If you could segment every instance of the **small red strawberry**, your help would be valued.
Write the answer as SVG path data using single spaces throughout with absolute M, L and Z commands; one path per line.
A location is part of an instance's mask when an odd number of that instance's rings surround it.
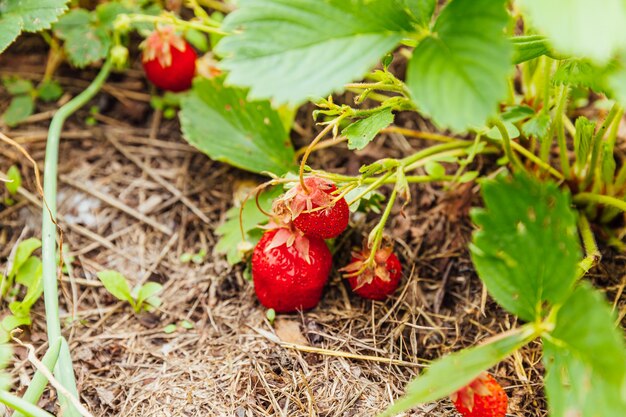
M 268 308 L 272 308 L 277 312 L 289 312 L 310 309 L 318 304 L 330 272 L 332 261 L 332 256 L 324 240 L 316 237 L 304 236 L 300 231 L 285 227 L 278 227 L 265 232 L 263 236 L 253 251 L 252 260 L 252 275 L 256 294 L 261 304 Z
M 505 417 L 508 404 L 508 397 L 498 382 L 489 374 L 485 372 L 467 386 L 453 394 L 450 397 L 459 413 L 464 417 Z
M 178 92 L 186 90 L 191 87 L 193 78 L 196 70 L 196 63 L 197 55 L 192 46 L 181 37 L 177 35 L 172 27 L 163 27 L 152 32 L 146 39 L 142 45 L 143 49 L 142 63 L 147 77 L 154 85 L 162 89 L 174 92 Z
M 344 197 L 335 202 L 337 196 L 333 194 L 337 189 L 336 185 L 330 181 L 319 177 L 309 177 L 304 180 L 307 190 L 302 189 L 301 184 L 297 184 L 283 196 L 275 201 L 273 208 L 274 213 L 286 222 L 293 221 L 294 225 L 307 236 L 313 236 L 325 239 L 330 239 L 338 236 L 348 227 L 349 217 L 349 207 Z
M 348 280 L 354 292 L 362 297 L 375 300 L 383 300 L 395 291 L 400 282 L 402 269 L 401 264 L 397 257 L 392 251 L 392 247 L 386 247 L 377 250 L 374 260 L 374 264 L 366 269 L 358 275 L 354 276 L 349 275 L 356 273 L 363 267 L 364 263 L 369 257 L 371 252 L 367 250 L 352 253 L 352 259 L 350 264 L 340 270 L 348 274 Z

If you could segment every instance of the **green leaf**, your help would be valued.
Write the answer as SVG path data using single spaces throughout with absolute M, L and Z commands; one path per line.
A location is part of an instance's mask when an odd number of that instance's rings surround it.
M 348 137 L 348 148 L 352 150 L 361 150 L 370 142 L 371 142 L 381 129 L 385 128 L 393 123 L 394 117 L 391 108 L 384 108 L 379 111 L 371 115 L 364 119 L 355 122 L 343 129 L 342 134 Z
M 552 44 L 559 52 L 584 57 L 588 57 L 599 62 L 606 62 L 620 48 L 624 45 L 624 27 L 626 27 L 626 6 L 622 0 L 604 0 L 600 6 L 596 0 L 524 0 L 523 3 L 532 24 L 548 36 Z
M 234 166 L 254 172 L 270 171 L 278 175 L 284 174 L 294 167 L 294 151 L 288 134 L 285 130 L 279 115 L 267 101 L 246 102 L 246 90 L 223 86 L 223 77 L 211 79 L 197 78 L 194 83 L 193 90 L 182 98 L 180 117 L 183 133 L 186 140 L 213 159 L 228 163 Z
M 482 193 L 486 208 L 472 211 L 472 219 L 481 228 L 474 233 L 470 251 L 478 274 L 495 300 L 506 309 L 526 321 L 531 321 L 542 317 L 543 302 L 555 304 L 562 302 L 568 296 L 576 279 L 581 252 L 574 213 L 570 206 L 570 196 L 551 181 L 539 182 L 521 173 L 511 177 L 501 176 L 494 180 L 487 180 L 482 185 Z
M 163 332 L 167 334 L 169 334 L 174 333 L 177 329 L 177 328 L 176 324 L 169 324 L 163 328 Z
M 446 6 L 439 16 L 433 28 L 434 34 L 426 38 L 415 48 L 407 70 L 407 85 L 418 107 L 425 113 L 431 116 L 434 122 L 443 128 L 450 128 L 456 131 L 463 131 L 470 127 L 483 125 L 488 118 L 496 113 L 498 102 L 507 95 L 507 78 L 512 69 L 511 61 L 512 47 L 502 31 L 508 20 L 503 0 L 454 0 Z
M 38 87 L 38 97 L 45 102 L 49 102 L 58 100 L 62 96 L 63 92 L 62 88 L 58 82 L 53 80 L 49 80 L 41 83 Z
M 136 302 L 137 308 L 141 308 L 145 302 L 150 305 L 156 307 L 150 301 L 159 294 L 162 290 L 162 285 L 156 282 L 148 282 L 143 285 L 139 291 Z
M 516 123 L 523 120 L 527 119 L 535 115 L 535 111 L 530 107 L 526 105 L 515 105 L 507 108 L 501 115 L 502 120 L 506 122 L 512 123 Z
M 437 4 L 437 0 L 405 0 L 406 6 L 411 13 L 415 19 L 421 26 L 428 27 L 431 20 Z
M 425 166 L 424 168 L 427 174 L 432 177 L 435 178 L 442 178 L 446 173 L 445 167 L 438 162 L 434 161 L 428 161 Z
M 530 35 L 528 36 L 517 36 L 510 39 L 514 47 L 513 62 L 514 64 L 518 64 L 524 62 L 537 58 L 543 55 L 552 55 L 552 51 L 550 46 L 545 37 L 538 35 Z
M 242 259 L 239 247 L 242 242 L 242 238 L 239 220 L 240 207 L 235 206 L 228 210 L 226 214 L 226 221 L 216 229 L 215 233 L 220 237 L 214 251 L 218 253 L 227 255 L 227 261 L 231 264 L 235 264 L 241 261 Z M 262 235 L 262 231 L 256 227 L 269 219 L 258 209 L 255 202 L 254 195 L 245 202 L 242 215 L 243 223 L 243 228 L 247 242 L 252 246 L 256 244 Z M 260 194 L 259 199 L 259 203 L 263 209 L 267 211 L 271 209 L 273 200 L 282 193 L 282 187 L 275 187 Z
M 225 57 L 220 66 L 229 72 L 227 82 L 231 84 L 250 87 L 250 96 L 256 98 L 271 98 L 278 104 L 288 103 L 297 105 L 312 97 L 325 96 L 334 91 L 342 90 L 344 84 L 361 77 L 376 64 L 380 58 L 395 47 L 412 28 L 412 18 L 405 8 L 402 0 L 331 0 L 321 1 L 299 0 L 241 0 L 237 10 L 225 17 L 223 30 L 236 32 L 222 39 L 218 45 L 217 52 Z
M 17 272 L 15 278 L 15 282 L 26 287 L 30 287 L 37 283 L 38 277 L 41 273 L 41 261 L 38 257 L 30 256 L 21 266 Z
M 407 386 L 405 395 L 399 399 L 378 417 L 390 417 L 420 404 L 436 400 L 452 394 L 470 383 L 484 371 L 495 365 L 535 338 L 536 334 L 531 325 L 527 325 L 506 334 L 501 335 L 486 343 L 448 355 L 433 362 L 426 371 Z
M 30 310 L 35 303 L 41 296 L 43 292 L 42 271 L 42 262 L 37 258 L 31 257 L 26 264 L 22 267 L 18 273 L 18 281 L 29 288 L 23 300 L 10 303 L 9 308 L 14 315 L 21 318 L 30 316 Z
M 12 182 L 6 182 L 5 185 L 8 191 L 11 195 L 15 195 L 18 191 L 18 190 L 22 183 L 22 178 L 19 169 L 16 165 L 12 165 L 7 172 L 7 178 Z
M 3 80 L 3 83 L 9 94 L 11 95 L 30 94 L 34 89 L 33 85 L 31 81 L 19 78 L 15 78 L 11 77 Z
M 22 28 L 22 24 L 20 20 L 15 20 L 8 16 L 4 16 L 0 15 L 0 53 L 4 52 L 7 47 L 15 41 L 21 32 Z
M 4 51 L 19 35 L 21 31 L 36 32 L 45 29 L 49 29 L 52 23 L 56 21 L 58 17 L 67 10 L 67 0 L 0 0 L 0 52 Z
M 97 273 L 98 277 L 106 289 L 110 293 L 116 298 L 122 301 L 128 301 L 134 308 L 135 304 L 135 301 L 131 294 L 131 290 L 127 280 L 122 274 L 112 270 L 105 270 Z
M 64 48 L 72 65 L 80 68 L 104 58 L 106 56 L 111 45 L 111 40 L 107 29 L 93 21 L 93 14 L 83 9 L 74 9 L 59 19 L 59 22 L 55 24 L 54 28 L 59 37 L 65 41 Z
M 503 121 L 504 126 L 510 139 L 514 139 L 520 136 L 520 133 L 517 127 L 512 123 L 507 121 Z M 496 140 L 503 140 L 502 135 L 499 129 L 494 126 L 486 133 L 486 137 Z
M 613 72 L 616 68 L 615 64 L 610 64 L 604 67 L 599 67 L 588 60 L 576 59 L 563 61 L 558 67 L 553 76 L 553 81 L 555 85 L 567 85 L 575 87 L 585 87 L 590 88 L 597 92 L 611 92 L 607 82 L 607 76 Z
M 13 354 L 12 350 L 10 345 L 4 343 L 0 343 L 0 390 L 5 391 L 9 389 L 10 381 L 9 377 L 3 372 L 1 371 L 8 366 Z
M 26 262 L 31 256 L 34 251 L 41 247 L 41 240 L 34 238 L 30 238 L 21 242 L 18 246 L 16 250 L 11 271 L 9 274 L 9 277 L 15 277 L 18 271 Z
M 575 126 L 574 146 L 576 159 L 576 165 L 579 171 L 582 171 L 586 164 L 591 151 L 591 146 L 595 130 L 595 123 L 591 122 L 586 117 L 582 116 L 576 119 Z
M 35 103 L 33 97 L 29 94 L 21 94 L 13 97 L 9 106 L 2 116 L 3 120 L 8 126 L 12 127 L 20 123 L 33 114 L 35 107 Z
M 192 329 L 194 328 L 194 324 L 191 322 L 187 320 L 184 320 L 179 323 L 181 326 L 182 327 L 188 330 Z
M 97 6 L 95 11 L 97 20 L 101 26 L 102 25 L 111 28 L 114 22 L 118 15 L 126 13 L 141 12 L 140 7 L 130 8 L 118 2 L 110 2 L 108 3 L 104 3 Z
M 544 363 L 546 368 L 545 387 L 552 417 L 578 416 L 583 417 L 622 417 L 626 408 L 626 347 L 624 343 L 624 333 L 614 326 L 615 318 L 603 297 L 586 282 L 576 289 L 558 312 L 556 327 L 549 337 L 544 338 Z
M 194 29 L 187 29 L 184 34 L 185 39 L 193 46 L 201 52 L 207 52 L 209 49 L 209 41 L 205 33 Z
M 531 118 L 526 122 L 522 126 L 522 131 L 526 137 L 534 137 L 540 140 L 544 139 L 548 133 L 551 125 L 551 120 L 549 114 L 539 113 Z
M 21 326 L 26 325 L 31 325 L 31 320 L 29 316 L 24 316 L 18 317 L 13 315 L 9 315 L 4 317 L 0 324 L 1 329 L 0 330 L 8 334 L 13 330 Z

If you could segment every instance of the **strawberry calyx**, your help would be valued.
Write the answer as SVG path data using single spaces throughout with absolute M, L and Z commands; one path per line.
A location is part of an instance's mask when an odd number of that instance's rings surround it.
M 489 374 L 484 371 L 481 375 L 469 384 L 456 392 L 450 395 L 450 399 L 455 403 L 460 400 L 461 404 L 470 411 L 473 411 L 475 400 L 475 395 L 482 396 L 489 396 L 493 394 L 491 390 L 486 384 L 489 380 Z
M 183 38 L 176 33 L 173 27 L 169 26 L 165 26 L 156 29 L 144 40 L 140 46 L 143 50 L 142 60 L 145 62 L 151 61 L 156 59 L 163 68 L 168 67 L 172 65 L 172 59 L 171 48 L 173 47 L 182 52 L 186 51 L 187 44 Z
M 314 210 L 328 210 L 333 206 L 335 197 L 331 193 L 336 190 L 335 184 L 331 181 L 318 177 L 307 177 L 304 182 L 308 191 L 308 193 L 303 189 L 301 184 L 299 183 L 289 190 L 281 197 L 275 200 L 273 206 L 273 213 L 285 222 L 292 221 L 304 212 Z
M 268 230 L 276 230 L 276 232 L 267 246 L 264 251 L 268 252 L 273 249 L 285 245 L 288 247 L 294 247 L 301 258 L 304 259 L 307 264 L 311 264 L 309 245 L 309 239 L 291 223 L 276 222 L 272 220 L 266 225 L 260 228 L 270 231 Z
M 371 283 L 376 278 L 388 283 L 391 279 L 390 273 L 387 267 L 387 260 L 393 254 L 393 249 L 390 245 L 377 250 L 372 261 L 370 261 L 371 251 L 367 249 L 352 252 L 353 262 L 340 269 L 341 272 L 345 272 L 347 277 L 358 273 L 357 280 L 357 285 L 354 290 Z

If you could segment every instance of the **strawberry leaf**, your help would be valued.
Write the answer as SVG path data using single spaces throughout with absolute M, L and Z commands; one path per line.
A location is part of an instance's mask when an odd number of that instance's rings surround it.
M 578 416 L 583 417 L 601 416 L 606 417 L 621 417 L 626 409 L 626 350 L 623 333 L 614 326 L 615 318 L 601 294 L 585 283 L 577 288 L 559 310 L 555 328 L 549 337 L 544 338 L 544 363 L 546 368 L 545 387 L 550 409 L 550 415 L 554 417 Z
M 423 26 L 428 27 L 429 24 L 435 10 L 437 2 L 436 0 L 405 0 L 406 6 L 411 13 L 415 18 L 419 24 Z
M 526 0 L 522 3 L 528 14 L 530 23 L 548 36 L 552 44 L 559 52 L 581 56 L 588 57 L 598 62 L 607 62 L 617 50 L 624 46 L 624 27 L 626 27 L 626 4 L 621 0 L 607 0 L 603 1 L 600 8 L 596 0 Z
M 498 102 L 506 96 L 507 88 L 507 78 L 511 70 L 512 45 L 505 37 L 503 29 L 509 19 L 503 1 L 481 0 L 454 0 L 445 7 L 437 19 L 433 29 L 433 34 L 427 37 L 415 48 L 407 70 L 407 84 L 418 107 L 442 128 L 450 128 L 456 131 L 463 131 L 470 127 L 484 125 L 488 118 L 496 113 Z
M 412 17 L 406 9 L 402 0 L 330 0 L 313 2 L 309 0 L 241 0 L 238 9 L 224 19 L 224 29 L 235 33 L 222 39 L 218 45 L 217 52 L 225 57 L 221 64 L 224 69 L 230 71 L 227 81 L 231 84 L 250 87 L 250 96 L 254 98 L 271 98 L 278 104 L 300 104 L 312 96 L 319 97 L 342 89 L 344 84 L 362 76 L 375 65 L 380 58 L 395 47 L 412 28 Z
M 221 161 L 246 170 L 258 173 L 268 170 L 280 176 L 294 167 L 294 151 L 288 133 L 285 129 L 278 112 L 273 109 L 268 101 L 246 101 L 247 90 L 223 86 L 223 77 L 211 79 L 196 79 L 192 91 L 182 98 L 180 117 L 184 137 L 191 144 L 215 160 Z
M 37 32 L 44 29 L 49 29 L 51 24 L 58 20 L 56 19 L 67 10 L 67 5 L 68 0 L 0 0 L 0 52 L 3 52 L 19 35 L 22 31 L 33 32 Z
M 359 150 L 363 149 L 367 144 L 373 140 L 380 130 L 388 126 L 393 123 L 394 117 L 391 108 L 384 108 L 363 119 L 357 121 L 347 126 L 342 132 L 348 139 L 348 148 L 352 150 L 356 149 Z
M 528 343 L 536 337 L 535 331 L 530 324 L 505 335 L 501 335 L 486 343 L 448 355 L 433 362 L 426 371 L 407 386 L 406 394 L 377 417 L 389 417 L 414 407 L 419 404 L 437 400 L 449 395 L 467 385 L 485 371 L 507 357 L 515 351 Z
M 570 206 L 570 195 L 560 190 L 557 184 L 547 181 L 542 183 L 521 174 L 510 177 L 501 176 L 494 180 L 485 181 L 481 187 L 486 208 L 475 210 L 472 214 L 473 221 L 481 228 L 473 234 L 473 242 L 470 248 L 473 262 L 480 277 L 495 300 L 509 311 L 530 322 L 541 317 L 544 302 L 555 304 L 562 302 L 571 291 L 577 276 L 581 251 L 576 226 L 576 217 Z
M 227 255 L 227 261 L 231 264 L 235 264 L 242 261 L 242 255 L 238 247 L 242 241 L 239 219 L 240 206 L 234 206 L 226 214 L 226 220 L 216 230 L 216 234 L 220 237 L 214 251 L 218 253 Z M 260 239 L 262 235 L 262 230 L 257 228 L 259 224 L 264 223 L 269 219 L 259 210 L 253 196 L 246 201 L 243 211 L 243 228 L 247 241 L 252 248 Z M 259 203 L 264 210 L 268 211 L 271 209 L 273 200 L 279 196 L 282 192 L 282 187 L 275 187 L 270 190 L 263 192 L 259 197 Z

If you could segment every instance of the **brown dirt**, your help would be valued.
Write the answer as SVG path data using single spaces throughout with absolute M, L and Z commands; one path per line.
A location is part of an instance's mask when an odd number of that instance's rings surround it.
M 466 248 L 472 229 L 467 209 L 480 203 L 475 184 L 448 191 L 431 185 L 416 187 L 404 218 L 397 212 L 389 227 L 405 267 L 402 287 L 386 302 L 368 302 L 352 295 L 335 270 L 322 302 L 314 311 L 280 317 L 276 332 L 268 323 L 241 266 L 230 267 L 221 255 L 212 254 L 216 238 L 214 231 L 232 204 L 239 182 L 262 179 L 214 162 L 185 144 L 176 121 L 161 120 L 149 107 L 141 74 L 133 70 L 124 77 L 115 76 L 92 104 L 99 106 L 98 126 L 86 126 L 89 105 L 68 122 L 61 147 L 59 201 L 62 228 L 69 253 L 75 257 L 72 274 L 62 277 L 60 299 L 66 334 L 71 346 L 82 400 L 96 416 L 371 416 L 386 407 L 429 360 L 473 344 L 518 324 L 516 318 L 503 311 L 488 297 L 473 270 Z M 540 346 L 538 340 L 492 370 L 510 395 L 510 416 L 546 416 L 542 388 Z M 115 301 L 101 286 L 94 273 L 104 269 L 116 269 L 134 282 L 156 281 L 164 284 L 163 305 L 156 313 L 135 315 L 127 304 Z M 343 148 L 318 152 L 311 164 L 339 172 L 354 172 L 362 162 L 383 156 L 398 156 L 424 146 L 423 142 L 395 135 L 383 137 L 355 157 Z M 41 209 L 22 195 L 15 206 L 0 208 L 0 269 L 14 244 L 25 237 L 40 236 Z M 37 114 L 16 129 L 0 129 L 21 144 L 39 163 L 43 162 L 46 126 L 56 105 L 38 105 Z M 610 259 L 594 272 L 593 278 L 608 290 L 608 297 L 624 312 L 625 256 L 608 253 Z M 41 78 L 45 56 L 24 53 L 19 46 L 0 58 L 0 76 L 17 70 L 23 77 Z M 5 172 L 12 163 L 20 165 L 26 190 L 37 197 L 32 169 L 16 150 L 0 143 L 0 172 Z M 372 218 L 356 218 L 351 234 L 339 244 L 335 261 L 341 267 L 351 245 L 360 242 Z M 36 304 L 33 327 L 22 339 L 37 346 L 39 354 L 46 348 L 43 302 Z M 78 72 L 62 67 L 58 79 L 72 96 L 94 75 L 91 71 Z M 22 392 L 34 370 L 19 347 L 12 372 L 18 392 Z M 455 416 L 450 401 L 444 400 L 416 408 L 406 416 Z M 302 133 L 293 139 L 302 146 L 314 136 L 310 112 L 301 112 L 298 120 Z M 163 186 L 163 180 L 181 192 L 208 217 L 205 223 L 177 196 Z M 180 254 L 204 249 L 209 254 L 200 265 L 181 264 Z M 121 207 L 119 202 L 174 232 L 169 236 Z M 430 129 L 429 125 L 412 114 L 399 117 L 402 125 Z M 186 319 L 195 325 L 166 335 L 163 327 Z M 54 411 L 56 394 L 48 390 L 39 404 Z M 307 349 L 294 349 L 283 346 L 280 339 L 309 345 Z M 7 93 L 1 91 L 0 112 L 7 104 Z

